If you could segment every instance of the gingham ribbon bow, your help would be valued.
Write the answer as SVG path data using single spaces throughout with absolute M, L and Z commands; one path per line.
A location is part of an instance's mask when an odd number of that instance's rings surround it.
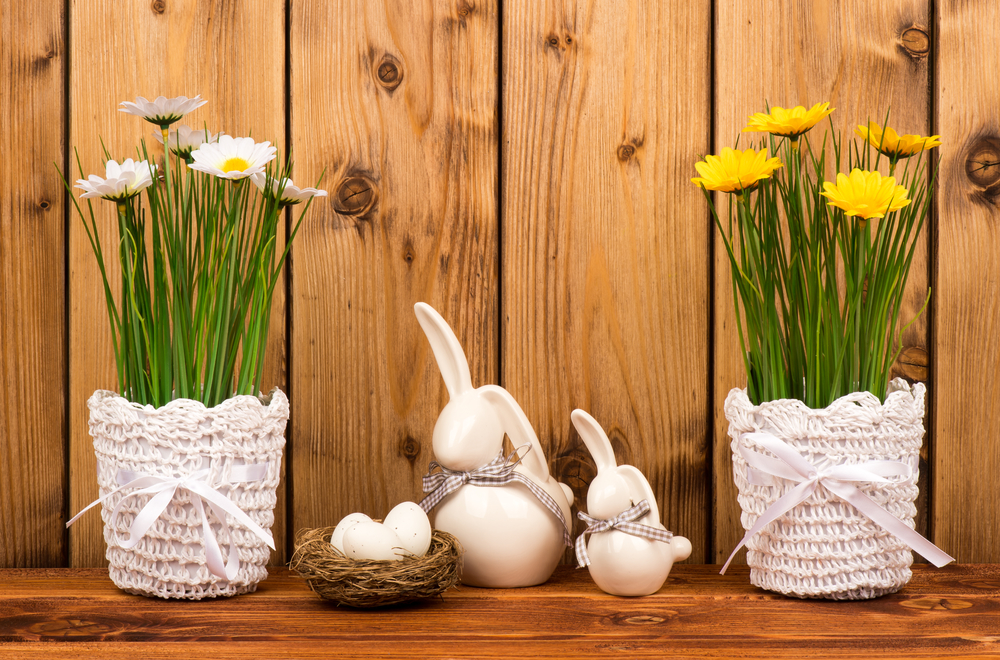
M 643 499 L 637 504 L 619 514 L 613 518 L 605 520 L 593 518 L 584 512 L 578 512 L 578 518 L 589 526 L 577 537 L 575 550 L 579 568 L 591 565 L 586 545 L 585 538 L 587 534 L 594 534 L 616 529 L 631 535 L 654 541 L 668 542 L 674 537 L 670 531 L 634 522 L 649 513 L 650 507 L 648 500 Z
M 550 510 L 562 524 L 564 542 L 568 547 L 572 547 L 572 541 L 567 530 L 568 526 L 563 511 L 551 496 L 536 483 L 522 473 L 515 471 L 515 467 L 522 461 L 518 448 L 505 458 L 502 451 L 488 464 L 468 472 L 454 471 L 444 467 L 435 461 L 429 463 L 428 472 L 423 478 L 423 491 L 429 494 L 423 498 L 419 504 L 424 511 L 429 513 L 442 499 L 465 484 L 489 487 L 502 486 L 515 481 L 524 484 L 536 498 Z M 527 445 L 527 451 L 531 450 L 531 445 Z M 434 473 L 436 467 L 439 471 Z
M 68 528 L 88 510 L 123 490 L 137 489 L 121 498 L 113 510 L 108 522 L 118 544 L 125 549 L 135 547 L 164 512 L 178 490 L 188 490 L 192 504 L 202 519 L 203 539 L 207 568 L 215 575 L 228 581 L 236 579 L 240 564 L 238 548 L 226 518 L 227 513 L 263 540 L 271 549 L 275 548 L 272 536 L 255 522 L 228 497 L 219 493 L 217 489 L 236 482 L 260 481 L 266 474 L 268 463 L 240 466 L 232 466 L 226 483 L 215 487 L 209 485 L 212 469 L 205 469 L 180 477 L 168 477 L 124 470 L 119 470 L 116 476 L 119 487 L 93 502 L 66 523 Z M 130 539 L 123 541 L 117 537 L 117 521 L 126 500 L 143 495 L 153 495 L 136 516 L 129 529 Z M 229 558 L 225 563 L 215 534 L 207 516 L 203 500 L 207 502 L 229 539 Z
M 798 483 L 765 510 L 733 551 L 720 573 L 724 573 L 738 550 L 756 534 L 807 498 L 821 485 L 839 498 L 853 505 L 859 512 L 902 541 L 939 568 L 955 560 L 881 506 L 852 484 L 861 482 L 876 483 L 890 483 L 886 477 L 899 477 L 905 480 L 913 479 L 910 465 L 896 461 L 869 461 L 862 464 L 834 466 L 819 470 L 792 447 L 771 434 L 760 432 L 743 435 L 773 453 L 774 457 L 753 451 L 741 445 L 739 451 L 747 463 L 747 479 L 753 485 L 769 485 L 770 481 L 766 474 Z

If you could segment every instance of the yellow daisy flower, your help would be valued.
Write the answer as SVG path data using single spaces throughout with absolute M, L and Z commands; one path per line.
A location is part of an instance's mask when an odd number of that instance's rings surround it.
M 876 122 L 869 122 L 867 127 L 858 125 L 855 132 L 859 137 L 866 140 L 874 147 L 882 153 L 894 159 L 910 157 L 924 150 L 928 150 L 942 144 L 939 135 L 925 136 L 905 134 L 900 136 L 890 127 L 886 127 L 884 131 Z
M 831 114 L 835 110 L 829 108 L 829 103 L 818 103 L 808 110 L 803 105 L 788 109 L 776 106 L 772 108 L 770 113 L 756 113 L 749 118 L 748 123 L 742 132 L 768 132 L 782 137 L 791 138 L 794 144 L 800 135 L 808 131 L 824 118 Z
M 823 184 L 824 190 L 821 194 L 829 199 L 828 205 L 842 208 L 847 216 L 858 216 L 864 221 L 870 218 L 882 218 L 885 214 L 896 211 L 910 204 L 907 188 L 897 184 L 893 176 L 883 177 L 878 171 L 870 172 L 854 168 L 849 176 L 838 172 L 836 186 L 828 181 Z
M 721 156 L 709 155 L 701 162 L 694 164 L 701 177 L 690 179 L 694 184 L 711 190 L 737 194 L 739 196 L 756 188 L 760 180 L 768 178 L 782 163 L 778 157 L 769 158 L 766 149 L 756 152 L 752 149 L 741 151 L 725 147 L 722 152 Z

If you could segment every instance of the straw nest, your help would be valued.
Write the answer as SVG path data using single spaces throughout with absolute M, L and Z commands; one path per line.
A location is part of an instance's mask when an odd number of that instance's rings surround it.
M 424 557 L 410 557 L 395 561 L 356 560 L 345 557 L 329 544 L 334 527 L 315 529 L 303 529 L 297 534 L 294 551 L 289 566 L 308 582 L 309 587 L 321 597 L 345 605 L 361 608 L 386 606 L 439 595 L 459 582 L 460 561 L 463 550 L 457 538 L 440 530 L 433 530 L 430 548 Z

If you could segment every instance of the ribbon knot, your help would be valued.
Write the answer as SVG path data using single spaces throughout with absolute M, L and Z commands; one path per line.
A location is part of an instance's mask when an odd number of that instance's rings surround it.
M 752 485 L 763 486 L 772 484 L 769 474 L 798 484 L 788 491 L 764 511 L 733 551 L 720 573 L 724 574 L 735 555 L 753 536 L 809 497 L 821 485 L 837 497 L 851 504 L 861 513 L 892 534 L 939 568 L 955 559 L 941 550 L 901 520 L 883 508 L 853 484 L 858 483 L 892 483 L 888 477 L 910 480 L 914 477 L 909 465 L 896 461 L 870 461 L 854 465 L 839 465 L 818 469 L 794 449 L 773 435 L 761 432 L 743 435 L 773 453 L 774 457 L 753 451 L 741 445 L 739 450 L 747 464 L 747 479 Z
M 579 519 L 585 522 L 589 526 L 577 537 L 575 549 L 579 568 L 591 565 L 585 540 L 586 534 L 594 534 L 608 531 L 615 529 L 634 536 L 654 541 L 668 542 L 674 537 L 670 531 L 635 522 L 649 513 L 650 507 L 649 501 L 644 499 L 637 504 L 610 519 L 596 519 L 581 511 L 577 514 Z
M 422 480 L 423 491 L 428 494 L 418 504 L 427 514 L 445 497 L 466 484 L 487 487 L 496 487 L 505 485 L 515 481 L 524 484 L 529 490 L 562 523 L 563 541 L 568 547 L 572 547 L 572 541 L 568 532 L 568 524 L 562 510 L 553 498 L 532 479 L 514 470 L 523 458 L 518 454 L 521 446 L 505 457 L 501 451 L 490 463 L 470 471 L 457 471 L 446 468 L 435 461 L 430 462 L 427 473 Z M 531 450 L 532 446 L 528 444 L 526 452 Z
M 180 489 L 189 492 L 192 505 L 201 517 L 206 565 L 213 574 L 228 581 L 235 579 L 240 565 L 238 548 L 226 518 L 227 513 L 265 542 L 272 549 L 276 549 L 272 536 L 255 522 L 228 497 L 216 489 L 230 486 L 234 483 L 260 481 L 265 477 L 268 463 L 241 466 L 232 466 L 227 481 L 215 487 L 209 485 L 212 469 L 204 469 L 178 477 L 168 477 L 124 470 L 119 470 L 116 476 L 119 487 L 93 502 L 66 523 L 68 528 L 87 511 L 123 490 L 136 489 L 122 497 L 113 510 L 108 522 L 120 547 L 127 549 L 135 547 L 158 520 Z M 145 495 L 152 496 L 135 517 L 129 529 L 129 540 L 122 541 L 117 535 L 117 520 L 127 499 Z M 212 510 L 229 540 L 229 556 L 225 564 L 217 539 L 205 510 L 205 501 Z

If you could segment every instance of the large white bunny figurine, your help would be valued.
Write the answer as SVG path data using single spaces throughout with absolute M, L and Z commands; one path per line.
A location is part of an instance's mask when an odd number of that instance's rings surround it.
M 664 583 L 675 561 L 686 559 L 693 550 L 690 541 L 684 537 L 671 535 L 661 524 L 656 500 L 648 481 L 638 469 L 630 465 L 617 465 L 612 446 L 602 427 L 585 411 L 578 409 L 571 413 L 572 421 L 595 461 L 599 471 L 590 484 L 587 497 L 587 516 L 596 524 L 600 521 L 609 521 L 600 526 L 609 529 L 592 533 L 585 549 L 581 554 L 583 538 L 578 541 L 578 557 L 584 565 L 589 556 L 589 570 L 597 586 L 609 594 L 624 596 L 640 596 L 655 593 Z M 624 513 L 631 510 L 633 520 L 614 520 Z M 638 507 L 644 501 L 648 502 L 648 513 L 638 515 L 646 506 Z M 636 533 L 621 530 L 633 529 Z
M 567 485 L 556 482 L 550 475 L 543 450 L 531 425 L 521 408 L 507 391 L 495 384 L 473 388 L 466 355 L 451 328 L 433 308 L 424 303 L 416 303 L 416 316 L 429 341 L 449 393 L 450 400 L 438 417 L 433 433 L 433 453 L 444 474 L 448 473 L 461 484 L 435 504 L 434 526 L 457 537 L 465 550 L 461 580 L 466 585 L 498 588 L 531 586 L 548 581 L 565 548 L 573 494 Z M 497 486 L 475 485 L 469 474 L 501 469 L 504 459 L 500 458 L 505 432 L 522 459 L 513 470 L 528 484 L 516 481 Z

